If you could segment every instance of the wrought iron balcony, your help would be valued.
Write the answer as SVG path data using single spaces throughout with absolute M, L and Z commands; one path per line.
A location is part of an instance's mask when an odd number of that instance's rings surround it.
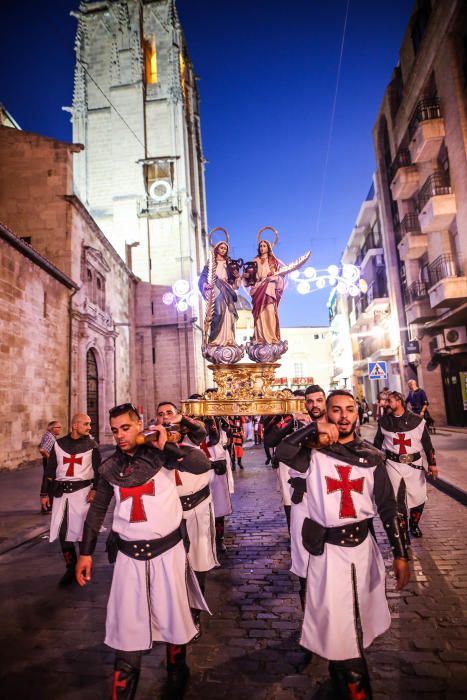
M 439 170 L 433 172 L 427 179 L 420 190 L 418 196 L 418 203 L 419 211 L 421 212 L 431 197 L 441 195 L 447 195 L 452 193 L 452 189 L 450 184 L 448 172 Z
M 412 165 L 412 160 L 411 155 L 409 149 L 400 149 L 397 153 L 395 158 L 389 168 L 389 178 L 390 182 L 392 182 L 398 169 L 402 167 L 407 167 Z
M 367 305 L 370 305 L 375 299 L 388 297 L 388 292 L 386 280 L 380 279 L 376 279 L 371 282 L 366 293 Z
M 412 138 L 416 131 L 420 123 L 440 118 L 442 117 L 441 113 L 439 97 L 435 96 L 421 99 L 418 103 L 410 121 L 408 129 L 410 138 Z
M 405 303 L 408 305 L 427 298 L 428 296 L 428 292 L 426 284 L 418 281 L 411 284 L 408 288 L 404 289 L 403 294 Z
M 448 254 L 444 254 L 435 259 L 429 266 L 429 273 L 430 285 L 433 286 L 442 280 L 448 278 L 460 276 L 459 265 L 456 258 L 453 254 L 449 253 Z

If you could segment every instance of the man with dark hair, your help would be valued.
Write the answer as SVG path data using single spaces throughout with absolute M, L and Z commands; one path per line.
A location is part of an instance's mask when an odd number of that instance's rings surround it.
M 427 410 L 429 404 L 427 396 L 424 390 L 418 387 L 416 380 L 412 379 L 407 382 L 409 392 L 406 398 L 406 404 L 410 406 L 412 412 L 417 414 L 423 417 Z
M 167 681 L 163 697 L 172 700 L 183 698 L 189 672 L 186 662 L 186 644 L 197 634 L 190 608 L 208 610 L 197 581 L 188 562 L 184 544 L 186 530 L 183 525 L 183 513 L 176 485 L 169 470 L 175 468 L 181 472 L 203 473 L 209 470 L 210 464 L 201 450 L 167 443 L 167 433 L 163 425 L 158 426 L 157 435 L 151 444 L 138 445 L 138 439 L 143 427 L 137 409 L 128 402 L 109 410 L 110 424 L 117 446 L 115 453 L 102 464 L 97 492 L 85 522 L 80 557 L 75 570 L 78 582 L 82 587 L 90 580 L 93 555 L 99 531 L 113 496 L 115 500 L 112 529 L 107 545 L 109 558 L 115 565 L 107 612 L 105 643 L 116 650 L 115 666 L 112 696 L 115 700 L 131 700 L 135 697 L 142 656 L 156 642 L 167 642 Z
M 388 475 L 392 484 L 400 512 L 408 522 L 410 532 L 413 537 L 418 538 L 422 536 L 419 523 L 427 498 L 426 477 L 422 459 L 422 451 L 425 452 L 428 463 L 428 471 L 435 480 L 438 475 L 434 450 L 425 420 L 420 416 L 406 409 L 403 395 L 396 391 L 388 393 L 388 403 L 391 412 L 380 419 L 377 432 L 374 441 L 376 448 L 385 450 Z
M 62 427 L 59 421 L 53 420 L 48 423 L 46 431 L 42 437 L 38 448 L 42 457 L 43 473 L 43 478 L 46 471 L 48 457 L 49 458 L 56 440 L 61 433 Z M 41 514 L 47 514 L 51 512 L 52 508 L 53 497 L 51 495 L 48 506 L 41 506 Z
M 371 531 L 371 521 L 378 511 L 392 547 L 398 589 L 405 586 L 409 578 L 408 556 L 391 485 L 385 467 L 382 453 L 356 436 L 357 410 L 354 398 L 347 390 L 335 390 L 329 395 L 326 402 L 326 422 L 312 423 L 284 439 L 277 449 L 278 457 L 306 475 L 306 500 L 308 515 L 303 524 L 301 538 L 310 555 L 308 567 L 305 610 L 300 643 L 306 648 L 329 660 L 330 673 L 340 697 L 349 700 L 369 700 L 371 696 L 370 681 L 363 650 L 390 626 L 390 616 L 385 593 L 385 569 L 383 560 Z M 321 439 L 329 444 L 316 449 Z
M 197 474 L 188 472 L 180 473 L 178 469 L 174 469 L 171 473 L 179 495 L 183 511 L 183 516 L 187 529 L 190 545 L 188 559 L 198 581 L 204 596 L 207 572 L 220 565 L 216 557 L 215 536 L 215 521 L 210 486 L 213 476 L 212 470 Z M 184 445 L 199 448 L 202 442 L 206 437 L 206 430 L 202 422 L 181 414 L 178 408 L 171 402 L 160 402 L 157 407 L 157 423 L 168 429 L 177 427 L 180 431 L 180 440 L 178 444 L 182 449 Z M 193 613 L 193 618 L 198 631 L 197 639 L 201 635 L 200 618 L 200 611 L 196 609 Z
M 77 559 L 75 543 L 81 541 L 84 523 L 89 507 L 95 495 L 101 458 L 96 442 L 90 437 L 91 423 L 90 417 L 83 413 L 78 413 L 72 417 L 70 434 L 56 440 L 52 448 L 41 486 L 41 508 L 48 508 L 53 500 L 49 540 L 52 542 L 59 539 L 66 567 L 65 572 L 59 583 L 60 586 L 67 586 L 75 581 L 74 572 Z

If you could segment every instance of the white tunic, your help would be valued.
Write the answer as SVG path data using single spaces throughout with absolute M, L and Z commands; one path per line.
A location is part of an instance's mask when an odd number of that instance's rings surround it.
M 86 500 L 92 485 L 89 485 L 72 493 L 67 493 L 53 499 L 49 540 L 53 543 L 58 537 L 67 510 L 67 524 L 66 541 L 75 542 L 81 541 L 85 519 L 90 505 Z M 64 451 L 56 441 L 54 448 L 57 462 L 56 481 L 74 481 L 91 480 L 95 477 L 92 465 L 92 457 L 93 449 L 77 454 L 70 454 Z
M 280 462 L 277 471 L 277 486 L 279 491 L 281 495 L 282 501 L 284 506 L 291 506 L 291 500 L 292 490 L 290 484 L 288 483 L 290 478 L 289 472 L 289 468 L 285 463 Z
M 406 487 L 406 502 L 408 510 L 426 502 L 427 498 L 426 476 L 424 469 L 417 469 L 410 465 L 388 459 L 386 461 L 388 472 L 396 498 L 402 478 Z M 388 450 L 399 455 L 422 453 L 423 447 L 421 440 L 426 424 L 423 418 L 415 429 L 400 431 L 396 433 L 386 430 L 380 423 L 380 429 L 383 437 L 382 451 Z M 412 463 L 420 466 L 424 463 L 421 458 Z
M 210 495 L 198 505 L 191 509 L 183 512 L 183 517 L 186 523 L 190 544 L 188 559 L 194 571 L 203 572 L 219 566 L 216 554 L 214 512 L 211 495 Z M 193 494 L 210 485 L 214 474 L 213 470 L 199 475 L 172 470 L 171 474 L 180 497 Z
M 363 637 L 363 646 L 368 647 L 374 639 L 390 627 L 390 615 L 385 594 L 385 568 L 381 554 L 372 536 L 368 534 L 365 540 L 355 547 L 342 547 L 325 543 L 323 555 L 318 556 L 310 555 L 307 576 L 306 603 L 300 644 L 328 660 L 342 660 L 360 657 L 353 594 L 357 594 Z M 308 507 L 308 517 L 326 527 L 344 526 L 375 516 L 376 510 L 373 498 L 374 468 L 365 468 L 348 465 L 337 458 L 312 450 L 309 471 L 307 477 L 307 492 L 304 498 Z M 353 564 L 355 573 L 355 590 L 353 583 Z
M 222 475 L 215 474 L 211 483 L 211 491 L 214 508 L 215 517 L 229 516 L 232 512 L 232 507 L 230 495 L 229 480 L 228 473 Z M 213 461 L 226 459 L 226 454 L 221 440 L 215 445 L 207 447 L 210 459 Z
M 184 645 L 198 633 L 193 622 L 190 607 L 209 611 L 186 555 L 183 543 L 181 540 L 177 545 L 151 560 L 139 561 L 119 552 L 116 560 L 107 610 L 105 643 L 110 647 L 126 651 L 137 651 L 151 648 L 154 642 L 161 641 Z M 130 541 L 155 539 L 166 536 L 182 522 L 182 509 L 173 477 L 169 471 L 163 468 L 152 479 L 140 486 L 126 489 L 114 485 L 115 505 L 112 529 L 123 539 Z
M 305 492 L 301 503 L 291 503 L 290 533 L 291 537 L 291 572 L 302 578 L 306 579 L 310 554 L 303 545 L 302 534 L 303 523 L 306 517 L 309 517 L 307 500 Z M 306 479 L 309 472 L 304 473 L 298 472 L 291 468 L 288 470 L 290 478 L 298 477 Z

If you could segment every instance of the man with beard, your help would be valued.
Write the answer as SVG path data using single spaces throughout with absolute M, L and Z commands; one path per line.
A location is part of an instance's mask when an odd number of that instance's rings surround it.
M 105 644 L 116 650 L 112 696 L 115 700 L 134 700 L 139 677 L 142 655 L 157 642 L 166 642 L 167 682 L 162 697 L 168 700 L 180 700 L 183 696 L 189 674 L 186 658 L 186 645 L 197 633 L 190 609 L 208 610 L 195 576 L 188 562 L 184 542 L 186 538 L 182 507 L 175 483 L 169 470 L 175 468 L 181 472 L 204 473 L 210 469 L 210 464 L 200 449 L 167 444 L 167 432 L 161 424 L 157 428 L 157 439 L 150 444 L 137 445 L 143 426 L 139 413 L 130 402 L 112 408 L 109 412 L 111 429 L 118 449 L 102 464 L 97 492 L 86 519 L 76 572 L 78 583 L 83 586 L 90 582 L 93 552 L 96 546 L 98 534 L 112 499 L 115 498 L 112 529 L 107 545 L 109 560 L 115 564 L 107 611 Z
M 428 471 L 435 480 L 438 475 L 434 450 L 425 420 L 421 416 L 406 410 L 403 396 L 399 392 L 393 391 L 388 394 L 389 407 L 391 412 L 381 418 L 379 422 L 374 444 L 378 449 L 383 449 L 386 454 L 387 471 L 393 487 L 400 513 L 408 520 L 410 533 L 413 537 L 418 538 L 422 537 L 422 533 L 419 527 L 419 522 L 427 499 L 426 476 L 422 459 L 422 450 L 425 454 L 428 464 Z
M 188 559 L 198 580 L 202 592 L 204 597 L 207 572 L 220 565 L 216 556 L 214 512 L 210 486 L 214 474 L 212 470 L 197 474 L 188 472 L 180 473 L 178 469 L 174 469 L 171 473 L 179 495 L 183 510 L 183 517 L 186 524 L 190 545 Z M 193 447 L 198 447 L 206 437 L 206 430 L 202 422 L 193 419 L 181 414 L 173 402 L 165 401 L 159 403 L 156 410 L 157 414 L 157 422 L 167 429 L 174 428 L 180 430 L 180 439 L 179 446 L 187 445 Z M 200 610 L 193 610 L 193 619 L 198 630 L 197 639 L 201 634 Z
M 101 457 L 96 442 L 90 437 L 91 423 L 90 417 L 83 413 L 78 413 L 72 417 L 70 434 L 56 440 L 51 450 L 45 471 L 41 488 L 41 508 L 49 508 L 53 498 L 49 541 L 59 539 L 66 566 L 66 570 L 59 583 L 61 587 L 71 585 L 75 580 L 75 567 L 77 559 L 75 544 L 81 541 L 84 523 L 91 503 L 95 495 L 98 479 L 98 471 L 101 461 Z
M 308 512 L 301 533 L 303 544 L 310 553 L 307 576 L 306 602 L 300 642 L 302 646 L 330 661 L 330 673 L 339 697 L 348 700 L 368 700 L 372 697 L 368 671 L 363 650 L 390 626 L 390 616 L 385 593 L 385 569 L 383 560 L 371 531 L 371 521 L 378 511 L 392 547 L 397 589 L 403 588 L 409 580 L 408 556 L 394 496 L 381 452 L 356 436 L 357 410 L 354 397 L 346 390 L 335 390 L 328 396 L 326 404 L 327 422 L 310 424 L 283 440 L 277 451 L 281 459 L 306 475 L 307 486 L 305 496 Z M 329 446 L 316 449 L 320 434 L 328 435 Z

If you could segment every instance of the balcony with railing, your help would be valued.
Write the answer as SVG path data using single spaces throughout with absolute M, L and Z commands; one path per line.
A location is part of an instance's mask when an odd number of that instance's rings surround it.
M 413 164 L 409 149 L 400 149 L 389 169 L 389 177 L 391 185 L 392 196 L 394 200 L 403 200 L 411 198 L 417 190 L 419 185 L 419 178 L 417 166 Z
M 181 213 L 179 198 L 177 195 L 171 195 L 161 201 L 155 201 L 149 196 L 138 199 L 136 203 L 137 205 L 137 217 L 160 218 L 176 215 L 175 214 Z
M 370 305 L 372 307 L 371 311 L 376 310 L 374 307 L 384 304 L 384 305 L 388 303 L 388 289 L 386 280 L 382 278 L 377 278 L 370 283 L 366 294 L 367 306 L 366 310 L 368 313 Z
M 406 310 L 407 319 L 408 323 L 412 323 L 423 322 L 430 319 L 435 315 L 431 307 L 429 299 L 427 285 L 422 282 L 416 281 L 407 288 L 403 290 L 403 294 Z
M 449 173 L 446 171 L 437 170 L 430 175 L 425 182 L 419 192 L 418 197 L 419 220 L 422 233 L 426 233 L 445 230 L 450 226 L 454 219 L 457 213 L 455 198 L 450 184 Z
M 417 259 L 425 253 L 427 248 L 427 235 L 422 233 L 418 216 L 416 213 L 407 213 L 397 227 L 395 233 L 398 246 L 399 254 L 402 260 L 410 260 Z
M 408 128 L 410 140 L 409 148 L 413 163 L 425 162 L 436 158 L 445 135 L 444 122 L 441 113 L 439 97 L 434 97 L 424 98 L 419 101 L 415 109 Z
M 355 260 L 355 265 L 360 266 L 370 251 L 374 251 L 374 255 L 378 253 L 382 247 L 382 242 L 380 234 L 371 229 L 369 229 L 364 241 L 362 248 L 360 250 L 358 255 Z
M 429 282 L 430 286 L 428 291 L 430 302 L 432 308 L 451 308 L 456 306 L 467 298 L 467 278 L 464 274 L 459 260 L 451 253 L 446 253 L 435 259 L 429 266 Z

